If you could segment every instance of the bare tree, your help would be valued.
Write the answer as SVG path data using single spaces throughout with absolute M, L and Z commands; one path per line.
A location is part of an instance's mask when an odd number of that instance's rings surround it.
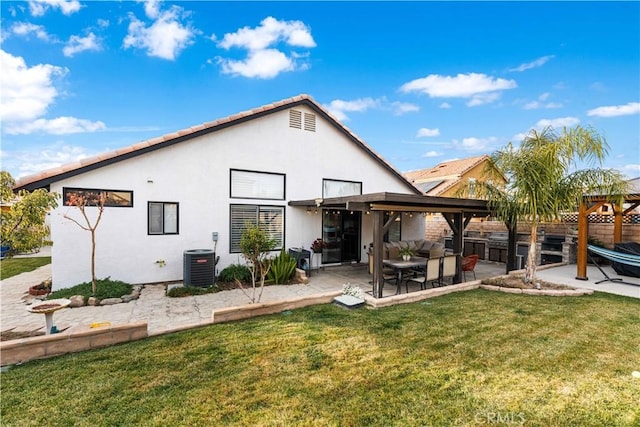
M 96 235 L 96 230 L 100 222 L 104 209 L 106 197 L 106 192 L 101 192 L 96 195 L 94 194 L 90 195 L 83 192 L 77 192 L 69 195 L 66 204 L 77 208 L 81 213 L 85 223 L 83 223 L 71 217 L 66 212 L 63 216 L 77 225 L 82 229 L 90 232 L 91 236 L 91 265 L 92 287 L 92 292 L 95 296 L 97 289 L 97 281 L 95 269 Z M 98 209 L 98 213 L 93 223 L 90 219 L 85 208 L 94 206 Z

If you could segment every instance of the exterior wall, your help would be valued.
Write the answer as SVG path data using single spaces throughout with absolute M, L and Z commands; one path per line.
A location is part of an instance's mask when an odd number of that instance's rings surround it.
M 455 185 L 445 191 L 441 194 L 438 194 L 438 196 L 445 197 L 457 197 L 456 193 L 462 186 L 468 182 L 470 178 L 474 178 L 479 181 L 483 179 L 483 171 L 487 161 L 483 161 L 468 171 L 461 177 L 461 181 Z
M 230 254 L 229 204 L 252 204 L 285 206 L 285 248 L 301 246 L 308 249 L 313 240 L 322 235 L 321 216 L 308 213 L 306 208 L 287 206 L 288 201 L 322 197 L 322 178 L 362 182 L 362 193 L 383 192 L 410 193 L 410 189 L 335 127 L 317 115 L 316 133 L 289 127 L 289 110 L 283 110 L 173 145 L 57 182 L 51 186 L 51 191 L 62 193 L 63 187 L 73 187 L 133 191 L 133 208 L 106 207 L 96 234 L 96 275 L 133 283 L 147 283 L 181 280 L 183 276 L 183 251 L 190 249 L 215 249 L 210 233 L 218 232 L 219 239 L 215 248 L 220 260 L 217 271 L 232 263 L 243 262 L 241 254 Z M 59 206 L 50 216 L 53 245 L 52 279 L 54 290 L 90 280 L 90 234 L 63 217 L 65 213 L 77 219 L 81 218 L 78 208 Z M 286 174 L 286 200 L 230 199 L 230 168 Z M 147 205 L 149 201 L 179 203 L 179 235 L 147 235 Z M 363 233 L 361 247 L 369 243 L 371 232 L 363 214 Z M 317 114 L 304 105 L 294 109 Z M 90 215 L 96 214 L 96 208 L 86 208 Z M 167 263 L 163 268 L 155 262 L 161 259 Z M 366 251 L 362 250 L 362 261 L 366 261 Z

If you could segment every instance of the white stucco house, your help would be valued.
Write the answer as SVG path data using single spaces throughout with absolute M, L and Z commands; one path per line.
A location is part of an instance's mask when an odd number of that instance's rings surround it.
M 307 249 L 317 237 L 333 243 L 321 256 L 324 264 L 367 261 L 367 249 L 373 238 L 369 214 L 345 210 L 291 206 L 290 201 L 383 192 L 419 195 L 418 190 L 365 143 L 308 95 L 300 95 L 244 112 L 182 130 L 71 164 L 20 179 L 15 188 L 47 188 L 62 195 L 60 206 L 50 214 L 52 246 L 52 275 L 54 290 L 90 280 L 90 235 L 63 215 L 80 218 L 79 208 L 67 206 L 74 194 L 108 193 L 107 202 L 97 231 L 96 275 L 132 283 L 151 283 L 183 279 L 183 251 L 195 249 L 214 249 L 219 258 L 217 272 L 229 264 L 243 262 L 239 249 L 239 240 L 246 221 L 259 222 L 284 248 L 299 247 Z M 421 217 L 402 219 L 401 231 L 404 236 L 424 237 L 424 222 Z M 89 216 L 97 214 L 97 207 L 87 207 Z

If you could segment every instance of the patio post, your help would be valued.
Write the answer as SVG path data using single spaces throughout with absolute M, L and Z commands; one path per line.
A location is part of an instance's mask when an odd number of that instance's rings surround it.
M 373 210 L 371 211 L 373 230 L 373 290 L 373 296 L 376 298 L 382 298 L 383 273 L 382 262 L 383 255 L 384 215 L 384 211 Z
M 587 273 L 587 251 L 588 229 L 588 218 L 587 207 L 584 199 L 579 208 L 578 219 L 578 231 L 577 254 L 577 274 L 576 279 L 581 280 L 588 280 Z
M 618 205 L 612 204 L 614 215 L 614 233 L 613 240 L 614 244 L 622 242 L 622 232 L 623 216 L 623 212 L 624 208 L 622 203 Z

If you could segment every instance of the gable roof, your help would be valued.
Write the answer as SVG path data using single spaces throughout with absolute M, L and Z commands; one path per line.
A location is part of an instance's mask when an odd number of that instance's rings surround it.
M 419 190 L 413 185 L 398 171 L 352 131 L 344 125 L 310 96 L 306 94 L 299 95 L 209 122 L 197 125 L 158 137 L 147 140 L 125 147 L 74 162 L 18 179 L 13 190 L 27 189 L 48 188 L 52 183 L 131 158 L 184 141 L 236 125 L 280 111 L 294 107 L 304 105 L 312 109 L 345 135 L 352 142 L 402 182 L 414 193 L 421 194 Z
M 442 162 L 432 168 L 408 172 L 404 174 L 406 178 L 427 195 L 434 196 L 440 195 L 463 180 L 465 174 L 474 168 L 490 158 L 487 154 L 479 156 L 456 160 Z

